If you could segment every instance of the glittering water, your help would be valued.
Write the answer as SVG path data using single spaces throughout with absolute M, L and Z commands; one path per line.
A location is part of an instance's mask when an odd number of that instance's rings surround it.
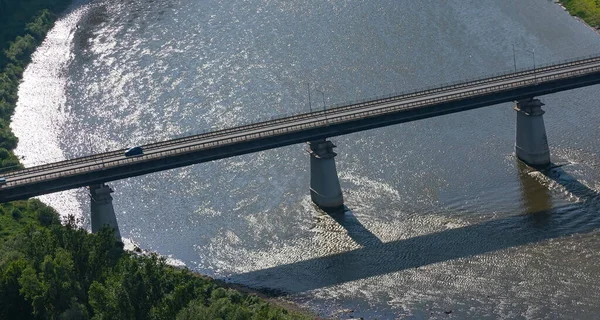
M 302 144 L 114 182 L 115 205 L 122 235 L 146 248 L 177 259 L 202 273 L 282 294 L 327 316 L 381 318 L 593 318 L 600 310 L 600 232 L 600 140 L 597 86 L 543 97 L 546 123 L 554 163 L 565 165 L 543 175 L 519 164 L 513 157 L 515 113 L 508 104 L 337 137 L 338 169 L 348 211 L 342 216 L 328 216 L 310 205 L 308 158 Z M 274 1 L 108 0 L 76 5 L 56 25 L 26 71 L 12 125 L 20 140 L 17 152 L 28 166 L 221 128 L 369 97 L 431 86 L 513 69 L 513 43 L 517 67 L 532 67 L 534 55 L 537 64 L 600 53 L 600 39 L 594 31 L 572 18 L 552 1 L 485 0 L 419 1 Z M 65 214 L 89 215 L 88 200 L 81 189 L 41 197 Z M 308 105 L 307 84 L 314 90 Z

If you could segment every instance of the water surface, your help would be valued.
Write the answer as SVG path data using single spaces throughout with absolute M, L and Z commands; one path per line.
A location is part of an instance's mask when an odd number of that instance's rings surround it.
M 522 165 L 514 159 L 515 112 L 506 104 L 332 138 L 336 145 L 338 170 L 348 209 L 344 216 L 331 217 L 316 209 L 309 198 L 309 160 L 303 144 L 112 182 L 121 234 L 143 247 L 177 259 L 195 271 L 283 295 L 325 316 L 381 318 L 592 318 L 600 311 L 599 246 L 600 138 L 597 87 L 590 87 L 542 97 L 547 112 L 545 118 L 553 161 L 564 166 L 544 175 Z M 59 21 L 26 69 L 12 126 L 20 140 L 17 152 L 28 166 L 212 130 L 381 95 L 417 89 L 512 70 L 514 44 L 518 69 L 557 61 L 600 53 L 600 37 L 591 29 L 577 21 L 551 1 L 485 0 L 415 1 L 197 1 L 185 0 L 125 1 L 107 0 L 78 4 Z M 40 197 L 62 213 L 89 217 L 89 206 L 84 189 Z M 307 92 L 308 84 L 312 90 L 310 105 Z

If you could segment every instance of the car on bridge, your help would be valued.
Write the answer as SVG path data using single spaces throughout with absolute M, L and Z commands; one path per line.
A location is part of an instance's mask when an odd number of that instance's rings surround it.
M 134 147 L 133 147 L 127 150 L 124 154 L 127 157 L 141 156 L 143 155 L 143 151 L 142 147 L 138 146 Z

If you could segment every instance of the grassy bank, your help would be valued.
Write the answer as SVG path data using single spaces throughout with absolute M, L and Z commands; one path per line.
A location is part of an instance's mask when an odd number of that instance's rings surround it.
M 163 259 L 155 255 L 141 256 L 123 250 L 121 244 L 115 241 L 111 230 L 105 229 L 94 235 L 80 228 L 73 217 L 61 225 L 56 211 L 37 200 L 9 202 L 0 206 L 0 319 L 248 319 L 309 319 L 313 317 L 293 312 L 269 303 L 255 295 L 224 288 L 211 279 L 193 274 L 189 271 L 168 266 Z M 17 140 L 8 126 L 17 101 L 18 84 L 31 55 L 53 25 L 56 18 L 54 13 L 65 9 L 71 0 L 24 0 L 20 1 L 0 0 L 0 70 L 0 170 L 21 166 L 13 153 Z
M 595 28 L 600 28 L 600 0 L 560 0 L 560 3 L 573 15 L 583 19 L 586 23 Z

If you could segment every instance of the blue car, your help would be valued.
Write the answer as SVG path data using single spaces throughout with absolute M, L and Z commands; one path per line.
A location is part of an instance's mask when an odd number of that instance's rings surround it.
M 139 156 L 143 155 L 143 151 L 142 147 L 138 146 L 134 147 L 133 147 L 127 150 L 124 154 L 127 157 Z

